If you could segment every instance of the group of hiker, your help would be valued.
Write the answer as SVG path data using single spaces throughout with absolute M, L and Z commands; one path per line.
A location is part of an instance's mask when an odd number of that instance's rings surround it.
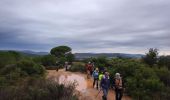
M 120 74 L 121 73 L 116 73 L 114 79 L 113 78 L 114 82 L 114 83 L 111 84 L 110 82 L 110 78 L 109 73 L 105 68 L 104 70 L 104 66 L 102 69 L 98 69 L 98 68 L 94 66 L 94 63 L 89 62 L 86 64 L 87 76 L 88 80 L 90 77 L 91 76 L 92 76 L 94 81 L 93 80 L 93 85 L 94 89 L 96 86 L 97 91 L 98 89 L 99 91 L 98 95 L 100 92 L 101 91 L 103 91 L 103 95 L 102 98 L 103 100 L 107 100 L 107 98 L 108 92 L 110 87 L 113 86 L 115 90 L 115 99 L 117 100 L 121 100 L 121 99 L 123 95 L 123 85 L 122 78 Z

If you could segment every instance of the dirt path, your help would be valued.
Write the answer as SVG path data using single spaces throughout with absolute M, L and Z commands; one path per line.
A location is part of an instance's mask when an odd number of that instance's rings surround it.
M 73 72 L 75 73 L 71 72 L 67 71 L 67 72 L 63 70 L 65 69 L 62 69 L 58 71 L 58 72 L 54 70 L 48 70 L 48 74 L 47 76 L 48 78 L 52 77 L 56 78 L 55 77 L 59 79 L 59 82 L 72 82 L 76 81 L 78 84 L 76 88 L 76 90 L 78 90 L 80 92 L 81 96 L 80 95 L 80 100 L 102 100 L 102 95 L 103 95 L 102 91 L 100 92 L 98 96 L 97 95 L 99 91 L 100 90 L 98 90 L 94 88 L 93 87 L 92 85 L 93 81 L 91 77 L 91 79 L 87 79 L 85 74 L 84 74 L 77 72 Z M 110 90 L 108 94 L 108 100 L 115 100 L 114 97 L 115 99 L 115 94 L 113 90 Z M 132 100 L 129 97 L 125 96 L 124 96 L 122 100 Z

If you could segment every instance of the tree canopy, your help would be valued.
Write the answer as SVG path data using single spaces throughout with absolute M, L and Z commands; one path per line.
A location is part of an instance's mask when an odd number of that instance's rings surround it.
M 72 49 L 70 47 L 66 46 L 60 46 L 52 48 L 50 52 L 52 56 L 53 54 L 57 59 L 60 64 L 64 64 L 65 61 L 72 62 L 74 59 L 74 55 L 72 53 Z
M 152 67 L 153 65 L 157 63 L 158 57 L 158 53 L 159 55 L 158 51 L 159 50 L 155 48 L 154 50 L 154 48 L 150 48 L 148 54 L 147 52 L 145 57 L 143 57 L 143 61 L 147 64 Z
M 55 55 L 55 56 L 60 58 L 61 57 L 65 56 L 66 54 L 71 52 L 72 50 L 70 47 L 66 46 L 57 46 L 59 47 L 55 47 L 51 49 L 50 53 L 53 55 Z

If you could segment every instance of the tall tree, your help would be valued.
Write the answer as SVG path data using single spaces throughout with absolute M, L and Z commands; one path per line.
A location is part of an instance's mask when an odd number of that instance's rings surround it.
M 158 50 L 159 49 L 154 48 L 150 48 L 148 54 L 147 52 L 145 57 L 143 57 L 143 61 L 147 64 L 152 67 L 153 65 L 157 63 L 158 57 L 158 53 L 159 55 Z
M 65 56 L 66 54 L 71 52 L 72 50 L 70 47 L 66 46 L 57 46 L 59 47 L 55 47 L 51 49 L 50 53 L 53 55 L 54 55 L 59 58 Z
M 66 61 L 72 62 L 74 59 L 74 55 L 72 53 L 72 49 L 70 47 L 66 46 L 57 46 L 59 47 L 55 47 L 51 49 L 50 53 L 56 57 L 57 57 L 57 58 L 61 64 L 64 64 L 65 60 Z

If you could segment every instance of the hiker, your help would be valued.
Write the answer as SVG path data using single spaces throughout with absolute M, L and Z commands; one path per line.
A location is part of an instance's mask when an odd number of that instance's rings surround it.
M 68 61 L 67 63 L 66 61 L 64 66 L 66 71 L 68 70 Z
M 121 100 L 121 99 L 123 95 L 123 87 L 122 76 L 121 78 L 120 73 L 116 73 L 115 76 L 115 91 L 116 95 L 115 96 L 116 100 Z
M 86 64 L 87 77 L 88 78 L 90 78 L 90 74 L 91 76 L 93 72 L 93 69 L 92 71 L 93 67 L 91 63 L 92 62 L 88 62 L 88 64 Z
M 55 66 L 56 64 L 56 70 L 58 73 L 59 67 L 57 60 Z
M 98 89 L 98 85 L 99 75 L 99 69 L 97 67 L 93 72 L 92 76 L 93 76 L 94 79 L 93 84 L 93 88 L 94 88 L 95 84 L 97 89 Z
M 105 68 L 101 66 L 100 68 L 99 66 L 99 71 L 101 72 L 105 72 L 104 71 Z
M 99 87 L 101 82 L 101 81 L 104 75 L 103 72 L 104 71 L 100 72 L 99 77 Z
M 67 69 L 68 70 L 71 68 L 72 64 L 72 62 L 68 62 Z
M 101 80 L 100 87 L 102 88 L 103 94 L 102 98 L 103 100 L 107 100 L 108 91 L 110 86 L 110 81 L 109 74 L 106 70 L 105 74 L 104 74 L 102 79 Z

